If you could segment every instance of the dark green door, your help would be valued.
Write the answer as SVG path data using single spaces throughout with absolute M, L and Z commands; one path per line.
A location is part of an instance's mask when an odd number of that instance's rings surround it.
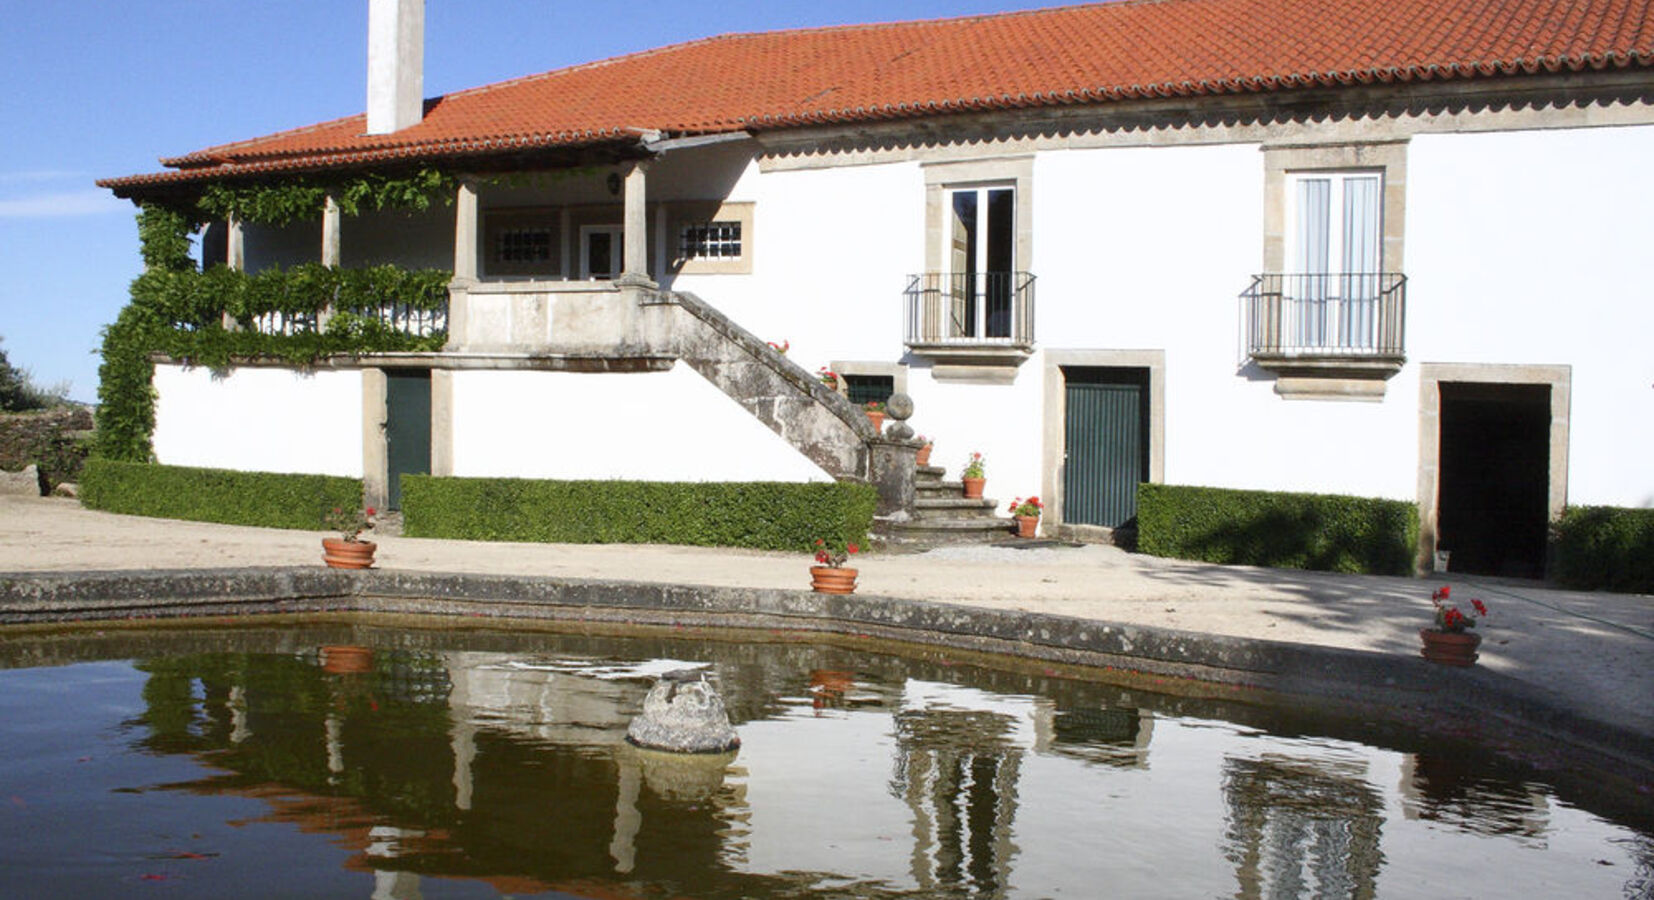
M 400 478 L 402 474 L 428 474 L 430 470 L 431 452 L 431 379 L 429 370 L 387 372 L 387 420 L 386 431 L 389 491 L 388 508 L 394 510 L 401 510 L 401 489 Z
M 1064 367 L 1066 403 L 1065 438 L 1066 461 L 1063 518 L 1066 523 L 1118 527 L 1135 519 L 1137 485 L 1148 478 L 1149 450 L 1148 370 L 1133 368 Z

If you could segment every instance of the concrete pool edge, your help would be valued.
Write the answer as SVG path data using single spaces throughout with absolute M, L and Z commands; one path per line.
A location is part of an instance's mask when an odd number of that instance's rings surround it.
M 314 612 L 463 616 L 498 622 L 524 618 L 587 623 L 779 629 L 862 636 L 1216 684 L 1376 711 L 1444 733 L 1497 744 L 1506 729 L 1525 731 L 1654 773 L 1654 737 L 1573 708 L 1543 687 L 1484 667 L 1450 671 L 1411 656 L 1185 631 L 1038 613 L 858 594 L 828 595 L 801 590 L 736 588 L 609 580 L 375 570 L 353 571 L 296 566 L 199 570 L 0 573 L 0 626 Z

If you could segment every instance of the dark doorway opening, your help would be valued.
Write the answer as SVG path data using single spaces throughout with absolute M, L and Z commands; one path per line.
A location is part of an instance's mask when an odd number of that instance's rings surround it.
M 1135 526 L 1138 483 L 1149 480 L 1149 369 L 1120 367 L 1062 367 L 1065 387 L 1065 443 L 1063 521 L 1069 524 L 1088 524 L 1129 530 Z
M 386 428 L 388 483 L 388 510 L 401 510 L 401 475 L 406 474 L 429 474 L 431 461 L 431 375 L 429 370 L 387 371 L 387 417 Z
M 1542 384 L 1440 383 L 1440 441 L 1437 549 L 1450 552 L 1449 572 L 1536 578 L 1544 576 L 1549 506 L 1551 386 Z

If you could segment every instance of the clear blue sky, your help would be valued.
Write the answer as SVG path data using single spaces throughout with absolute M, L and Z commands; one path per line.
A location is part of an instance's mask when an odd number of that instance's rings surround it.
M 0 129 L 0 338 L 12 364 L 26 368 L 42 386 L 68 382 L 71 397 L 89 402 L 96 398 L 99 333 L 125 303 L 128 282 L 140 271 L 132 206 L 93 185 L 97 178 L 159 171 L 158 158 L 360 112 L 365 106 L 366 0 L 43 0 L 0 0 L 0 60 Z M 555 0 L 427 0 L 425 74 L 426 96 L 718 33 L 960 15 L 1057 5 L 1056 0 L 838 0 L 817 3 L 765 0 L 689 3 L 648 0 L 614 3 Z

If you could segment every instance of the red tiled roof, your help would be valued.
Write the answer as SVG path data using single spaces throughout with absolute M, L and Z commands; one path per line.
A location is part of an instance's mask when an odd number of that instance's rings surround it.
M 1654 0 L 1121 0 L 1114 2 L 965 18 L 718 36 L 462 91 L 430 100 L 422 122 L 394 134 L 366 136 L 361 115 L 216 147 L 161 162 L 183 171 L 106 180 L 104 186 L 124 187 L 261 172 L 607 143 L 645 131 L 694 134 L 918 117 L 953 112 L 1099 103 L 1131 99 L 1280 91 L 1305 88 L 1654 65 Z

